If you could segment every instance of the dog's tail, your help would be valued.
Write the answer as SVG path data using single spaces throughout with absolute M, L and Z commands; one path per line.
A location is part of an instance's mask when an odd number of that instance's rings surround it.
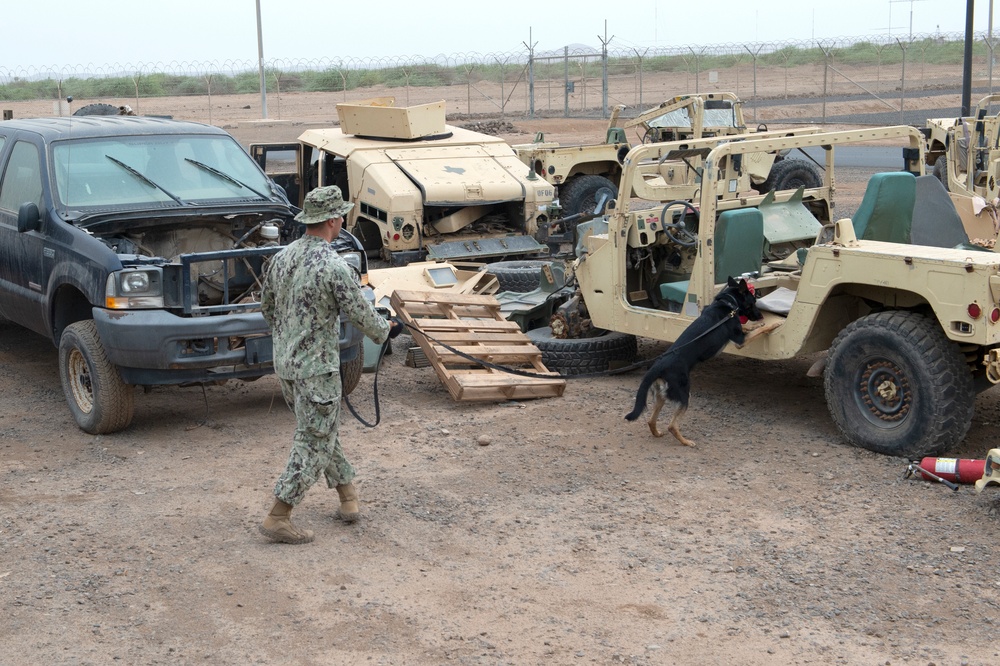
M 634 408 L 630 413 L 625 416 L 626 421 L 635 421 L 642 414 L 646 407 L 647 403 L 647 395 L 650 388 L 655 380 L 655 373 L 651 372 L 647 372 L 641 382 L 637 391 Z

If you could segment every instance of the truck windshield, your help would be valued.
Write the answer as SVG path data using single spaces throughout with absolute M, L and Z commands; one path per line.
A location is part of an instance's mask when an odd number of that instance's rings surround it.
M 55 197 L 58 205 L 76 210 L 106 207 L 176 206 L 202 203 L 265 198 L 271 191 L 268 179 L 236 141 L 227 136 L 169 135 L 165 136 L 121 136 L 61 142 L 53 146 L 53 162 L 56 181 Z

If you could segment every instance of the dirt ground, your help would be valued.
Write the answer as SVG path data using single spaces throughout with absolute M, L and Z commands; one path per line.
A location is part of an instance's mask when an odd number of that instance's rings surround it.
M 135 420 L 126 432 L 90 437 L 77 429 L 64 402 L 52 344 L 9 323 L 0 323 L 0 641 L 0 664 L 328 664 L 345 662 L 384 664 L 997 664 L 1000 652 L 990 633 L 1000 624 L 1000 581 L 995 566 L 1000 491 L 949 490 L 941 485 L 901 478 L 906 462 L 847 447 L 826 412 L 822 380 L 805 376 L 813 358 L 769 363 L 723 356 L 696 368 L 685 433 L 699 444 L 693 449 L 651 436 L 643 422 L 625 423 L 641 373 L 569 381 L 564 397 L 474 405 L 454 402 L 431 369 L 404 366 L 409 336 L 398 337 L 380 372 L 381 425 L 368 430 L 344 412 L 342 438 L 357 471 L 365 519 L 352 526 L 336 520 L 337 494 L 317 485 L 294 515 L 317 534 L 314 543 L 295 547 L 268 543 L 255 529 L 272 501 L 271 488 L 284 463 L 295 422 L 273 377 L 218 386 L 137 390 Z M 1000 389 L 979 396 L 973 427 L 955 457 L 982 458 L 996 443 Z M 511 142 L 528 141 L 540 129 L 559 142 L 592 141 L 604 132 L 601 121 L 559 121 L 518 121 Z M 310 120 L 257 122 L 233 119 L 221 121 L 243 142 L 294 138 Z M 373 376 L 368 374 L 353 397 L 354 406 L 371 417 Z M 651 358 L 666 347 L 643 339 L 639 354 Z

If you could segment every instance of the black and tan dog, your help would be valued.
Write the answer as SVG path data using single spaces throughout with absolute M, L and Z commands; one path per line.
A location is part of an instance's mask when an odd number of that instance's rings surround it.
M 637 392 L 634 409 L 625 418 L 629 421 L 635 421 L 645 409 L 650 388 L 655 391 L 655 402 L 648 424 L 653 436 L 663 436 L 655 425 L 660 411 L 667 400 L 677 406 L 667 430 L 684 445 L 692 447 L 696 444 L 679 433 L 678 424 L 688 407 L 690 392 L 690 372 L 696 364 L 718 355 L 730 341 L 741 347 L 755 337 L 780 327 L 781 321 L 758 328 L 748 334 L 741 323 L 740 315 L 751 321 L 759 321 L 764 318 L 756 306 L 756 297 L 751 286 L 744 279 L 736 280 L 730 277 L 726 286 L 704 310 L 701 314 L 653 364 L 643 377 Z

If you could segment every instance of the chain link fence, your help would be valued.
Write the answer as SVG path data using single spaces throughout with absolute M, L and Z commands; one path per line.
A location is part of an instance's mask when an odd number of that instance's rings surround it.
M 260 72 L 256 61 L 137 63 L 10 69 L 0 66 L 0 104 L 7 115 L 39 115 L 49 103 L 55 113 L 65 112 L 66 97 L 81 101 L 128 103 L 137 109 L 156 108 L 155 99 L 180 97 L 196 100 L 190 119 L 212 122 L 226 118 L 282 117 L 282 101 L 307 93 L 333 93 L 343 102 L 387 95 L 406 105 L 446 99 L 449 115 L 529 117 L 607 118 L 615 105 L 624 105 L 626 118 L 677 94 L 730 90 L 744 100 L 747 117 L 754 122 L 869 125 L 904 123 L 923 124 L 925 117 L 959 115 L 964 42 L 962 33 L 821 40 L 655 48 L 617 47 L 612 43 L 602 50 L 565 49 L 554 52 L 469 53 L 431 58 L 325 59 L 316 60 L 272 59 L 264 63 L 265 95 L 260 92 Z M 994 38 L 980 33 L 973 44 L 973 101 L 993 91 Z

